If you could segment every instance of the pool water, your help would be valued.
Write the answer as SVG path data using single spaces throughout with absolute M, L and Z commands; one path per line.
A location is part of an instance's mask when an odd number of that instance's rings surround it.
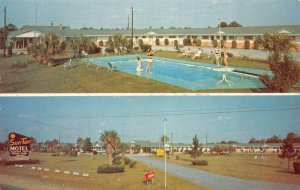
M 233 72 L 215 71 L 215 65 L 204 63 L 172 59 L 158 57 L 154 56 L 153 59 L 153 73 L 137 72 L 136 73 L 137 55 L 127 55 L 125 56 L 102 57 L 92 58 L 86 59 L 86 61 L 96 64 L 101 63 L 103 67 L 108 67 L 108 62 L 111 62 L 113 66 L 117 66 L 118 70 L 124 72 L 142 77 L 148 78 L 159 81 L 191 90 L 216 89 L 233 89 L 256 88 L 264 88 L 265 86 L 258 77 Z M 257 74 L 262 74 L 267 72 L 263 70 L 253 69 L 246 70 L 246 68 L 230 67 L 236 70 L 244 71 Z M 147 57 L 143 56 L 142 67 L 145 72 L 147 61 Z M 231 86 L 224 81 L 220 82 L 223 78 L 223 74 L 226 74 L 226 79 L 232 82 Z

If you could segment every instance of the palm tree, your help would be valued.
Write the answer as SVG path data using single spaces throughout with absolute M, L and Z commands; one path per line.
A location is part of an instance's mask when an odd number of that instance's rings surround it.
M 106 131 L 106 130 L 101 134 L 100 139 L 104 144 L 104 146 L 108 155 L 109 159 L 109 165 L 112 165 L 113 157 L 113 153 L 115 149 L 120 143 L 120 139 L 116 131 L 112 130 L 113 131 Z

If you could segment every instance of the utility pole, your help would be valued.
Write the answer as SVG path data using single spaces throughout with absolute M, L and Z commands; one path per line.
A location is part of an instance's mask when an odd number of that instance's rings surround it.
M 167 183 L 166 174 L 167 170 L 166 165 L 166 125 L 167 119 L 166 118 L 163 120 L 164 124 L 164 137 L 163 135 L 164 141 L 164 163 L 165 167 L 164 165 L 165 173 L 165 190 L 167 187 Z
M 171 153 L 173 156 L 173 133 L 171 133 Z
M 207 150 L 207 132 L 206 134 L 206 152 Z
M 134 6 L 131 7 L 132 13 L 132 22 L 130 23 L 132 23 L 131 27 L 132 33 L 132 51 L 134 46 L 133 41 L 134 43 L 133 36 L 134 38 L 133 33 L 133 9 L 134 11 L 133 7 Z
M 6 26 L 6 5 L 4 8 L 4 28 L 3 32 L 4 38 L 4 45 L 3 52 L 3 56 L 6 57 L 6 41 L 7 37 Z

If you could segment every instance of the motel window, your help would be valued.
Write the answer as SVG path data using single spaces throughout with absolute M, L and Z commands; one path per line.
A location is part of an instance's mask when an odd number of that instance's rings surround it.
M 227 36 L 223 36 L 223 40 L 226 41 L 227 40 Z
M 235 40 L 237 38 L 234 36 L 229 36 L 229 40 Z
M 253 40 L 253 36 L 244 36 L 244 39 L 247 40 Z
M 169 36 L 169 38 L 176 38 L 176 36 Z
M 156 38 L 163 38 L 163 36 L 156 36 Z
M 179 35 L 179 38 L 184 38 L 184 36 L 183 35 Z
M 142 36 L 142 38 L 146 38 L 146 36 Z
M 197 39 L 197 36 L 192 36 L 192 39 Z
M 216 36 L 216 39 L 219 40 L 220 38 L 220 36 Z
M 209 36 L 203 36 L 202 39 L 208 40 L 209 38 Z
M 211 36 L 211 40 L 214 40 L 214 36 Z

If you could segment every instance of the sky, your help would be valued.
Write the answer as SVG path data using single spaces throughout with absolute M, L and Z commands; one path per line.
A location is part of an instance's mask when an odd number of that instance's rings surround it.
M 182 27 L 205 28 L 209 26 L 214 27 L 218 25 L 218 18 L 222 21 L 230 22 L 235 20 L 245 26 L 275 25 L 300 24 L 300 0 L 150 0 L 54 0 L 0 0 L 0 9 L 3 10 L 5 5 L 7 8 L 7 23 L 12 23 L 20 27 L 24 25 L 50 25 L 53 20 L 54 25 L 62 24 L 76 28 L 88 27 L 101 28 L 126 28 L 128 25 L 128 17 L 131 13 L 130 7 L 134 6 L 134 28 L 142 29 L 151 27 L 158 28 L 162 26 L 166 28 L 171 26 Z M 0 20 L 3 27 L 3 11 L 1 11 Z
M 285 138 L 288 132 L 300 133 L 300 96 L 285 95 L 259 96 L 248 96 L 198 95 L 188 96 L 181 96 L 40 96 L 36 97 L 26 96 L 0 97 L 0 142 L 6 140 L 9 132 L 15 132 L 36 138 L 38 142 L 60 138 L 61 142 L 75 143 L 78 137 L 86 138 L 90 137 L 93 142 L 97 141 L 104 130 L 116 130 L 123 142 L 130 142 L 134 140 L 149 140 L 156 143 L 163 134 L 164 121 L 166 117 L 166 126 L 167 136 L 172 137 L 173 143 L 191 143 L 194 135 L 198 134 L 201 143 L 205 143 L 205 136 L 208 135 L 208 142 L 219 142 L 223 140 L 234 140 L 245 144 L 253 137 L 257 139 L 268 138 L 275 135 Z

